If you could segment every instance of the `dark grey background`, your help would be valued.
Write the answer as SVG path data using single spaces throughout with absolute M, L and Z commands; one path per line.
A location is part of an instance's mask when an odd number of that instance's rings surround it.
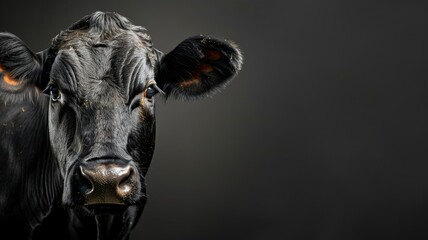
M 97 10 L 118 12 L 148 29 L 157 48 L 167 53 L 189 35 L 208 34 L 234 40 L 243 50 L 245 61 L 242 71 L 226 89 L 213 97 L 195 102 L 159 101 L 157 107 L 158 130 L 156 151 L 148 177 L 149 200 L 142 218 L 132 235 L 133 239 L 155 240 L 172 239 L 201 240 L 228 239 L 262 240 L 269 239 L 423 239 L 428 237 L 428 151 L 427 78 L 428 8 L 425 1 L 162 1 L 115 1 L 32 2 L 10 1 L 1 4 L 0 31 L 9 31 L 19 36 L 35 51 L 43 50 L 57 33 L 85 15 Z

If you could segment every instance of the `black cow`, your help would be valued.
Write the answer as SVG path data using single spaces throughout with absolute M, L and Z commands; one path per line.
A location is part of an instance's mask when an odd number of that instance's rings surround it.
M 83 18 L 56 36 L 47 50 L 35 54 L 14 34 L 0 32 L 0 227 L 2 236 L 11 236 L 15 239 L 128 239 L 131 231 L 138 221 L 146 201 L 145 177 L 151 161 L 155 145 L 155 95 L 159 93 L 165 97 L 171 96 L 188 99 L 203 97 L 226 85 L 241 69 L 242 57 L 236 45 L 229 41 L 203 36 L 197 36 L 186 39 L 166 55 L 153 47 L 151 40 L 145 29 L 134 25 L 120 14 L 107 12 L 96 12 Z M 61 238 L 52 234 L 59 231 Z

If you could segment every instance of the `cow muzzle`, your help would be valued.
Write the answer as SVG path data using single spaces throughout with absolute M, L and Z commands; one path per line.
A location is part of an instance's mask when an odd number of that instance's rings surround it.
M 89 161 L 81 165 L 80 166 L 81 188 L 80 186 L 81 192 L 84 196 L 84 205 L 107 204 L 115 204 L 124 205 L 132 199 L 134 199 L 140 190 L 139 175 L 135 167 L 124 161 L 112 161 L 98 160 L 96 161 Z

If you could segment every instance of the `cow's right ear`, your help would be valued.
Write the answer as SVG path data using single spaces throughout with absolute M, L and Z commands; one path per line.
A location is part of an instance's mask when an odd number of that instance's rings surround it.
M 16 36 L 10 33 L 0 33 L 0 91 L 3 92 L 13 93 L 22 91 L 28 86 L 35 86 L 40 84 L 40 81 L 43 70 L 41 57 L 33 52 L 23 41 Z

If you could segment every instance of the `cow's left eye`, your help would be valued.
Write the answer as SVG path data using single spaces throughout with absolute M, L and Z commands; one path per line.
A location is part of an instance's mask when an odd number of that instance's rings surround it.
M 150 99 L 151 98 L 158 93 L 158 91 L 154 86 L 150 86 L 146 89 L 145 93 L 145 97 Z

